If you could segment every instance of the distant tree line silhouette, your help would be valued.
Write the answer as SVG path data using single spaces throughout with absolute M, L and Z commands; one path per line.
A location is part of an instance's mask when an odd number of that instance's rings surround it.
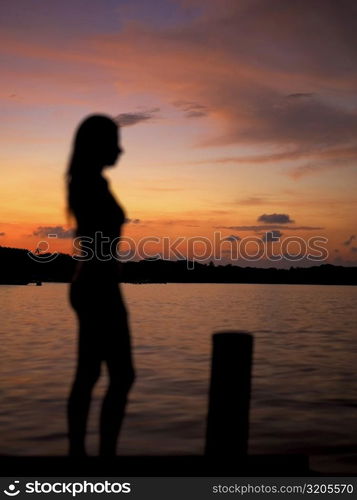
M 225 265 L 219 265 L 196 263 L 189 263 L 185 260 L 162 260 L 147 259 L 139 261 L 131 261 L 123 263 L 123 282 L 132 283 L 232 283 L 299 284 L 357 285 L 357 267 L 336 266 L 328 264 L 309 267 L 291 267 L 287 269 L 243 267 L 229 264 Z M 0 283 L 26 283 L 35 281 L 52 282 L 70 282 L 74 272 L 76 261 L 68 254 L 59 254 L 51 260 L 51 254 L 42 254 L 41 259 L 49 261 L 39 262 L 30 257 L 27 249 L 0 247 Z

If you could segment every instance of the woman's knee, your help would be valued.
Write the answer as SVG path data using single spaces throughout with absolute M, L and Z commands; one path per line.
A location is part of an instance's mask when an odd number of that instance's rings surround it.
M 130 368 L 124 372 L 116 373 L 114 376 L 113 373 L 110 377 L 110 381 L 109 385 L 110 389 L 116 392 L 121 393 L 128 393 L 132 386 L 134 382 L 135 378 L 135 373 L 133 368 Z
M 75 385 L 82 390 L 91 390 L 99 379 L 101 371 L 99 366 L 88 369 L 83 369 L 79 368 L 76 375 L 75 381 Z

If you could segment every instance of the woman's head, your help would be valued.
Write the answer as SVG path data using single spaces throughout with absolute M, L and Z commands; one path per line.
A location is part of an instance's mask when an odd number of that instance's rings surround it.
M 71 177 L 78 175 L 84 178 L 88 175 L 95 173 L 100 173 L 104 167 L 114 165 L 122 151 L 118 143 L 119 139 L 119 133 L 118 126 L 111 118 L 101 115 L 92 115 L 85 119 L 79 126 L 75 135 L 71 160 L 69 165 L 68 174 Z

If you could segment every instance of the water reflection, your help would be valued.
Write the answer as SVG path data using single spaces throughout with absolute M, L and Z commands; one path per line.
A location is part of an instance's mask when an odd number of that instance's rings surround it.
M 124 291 L 130 310 L 138 378 L 131 396 L 121 444 L 121 453 L 201 453 L 203 448 L 209 372 L 210 334 L 213 330 L 230 328 L 251 330 L 256 335 L 250 448 L 251 453 L 277 453 L 302 450 L 321 455 L 333 452 L 344 454 L 357 449 L 356 388 L 355 362 L 357 347 L 357 319 L 354 307 L 357 296 L 357 287 L 283 285 L 191 284 L 169 284 L 165 285 L 124 285 Z M 15 454 L 61 454 L 66 452 L 65 404 L 74 367 L 75 319 L 66 300 L 66 284 L 46 284 L 42 287 L 0 287 L 4 316 L 2 326 L 0 423 L 2 431 L 1 452 Z M 97 448 L 98 401 L 104 386 L 104 380 L 95 389 L 92 418 L 89 424 L 89 452 L 94 453 Z M 324 466 L 328 467 L 336 458 L 332 457 Z

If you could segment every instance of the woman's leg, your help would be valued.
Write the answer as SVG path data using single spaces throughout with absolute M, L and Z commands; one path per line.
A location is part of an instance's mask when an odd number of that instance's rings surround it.
M 117 442 L 125 411 L 128 393 L 134 381 L 135 375 L 132 360 L 130 337 L 125 308 L 122 305 L 121 310 L 119 325 L 117 321 L 112 323 L 111 336 L 108 340 L 107 349 L 105 358 L 108 367 L 109 381 L 109 385 L 102 406 L 100 421 L 100 456 L 115 456 L 116 452 Z
M 119 368 L 118 373 L 114 373 L 109 367 L 110 379 L 109 385 L 104 399 L 101 412 L 100 425 L 100 456 L 112 457 L 116 455 L 116 450 L 119 433 L 122 425 L 128 394 L 134 380 L 134 372 L 132 367 L 128 367 L 125 372 Z
M 68 402 L 68 411 L 69 447 L 69 454 L 73 456 L 82 456 L 86 455 L 85 446 L 85 440 L 87 423 L 91 399 L 92 390 L 100 375 L 101 363 L 101 359 L 98 347 L 95 342 L 91 342 L 91 328 L 81 324 L 79 335 L 78 357 L 77 370 Z

